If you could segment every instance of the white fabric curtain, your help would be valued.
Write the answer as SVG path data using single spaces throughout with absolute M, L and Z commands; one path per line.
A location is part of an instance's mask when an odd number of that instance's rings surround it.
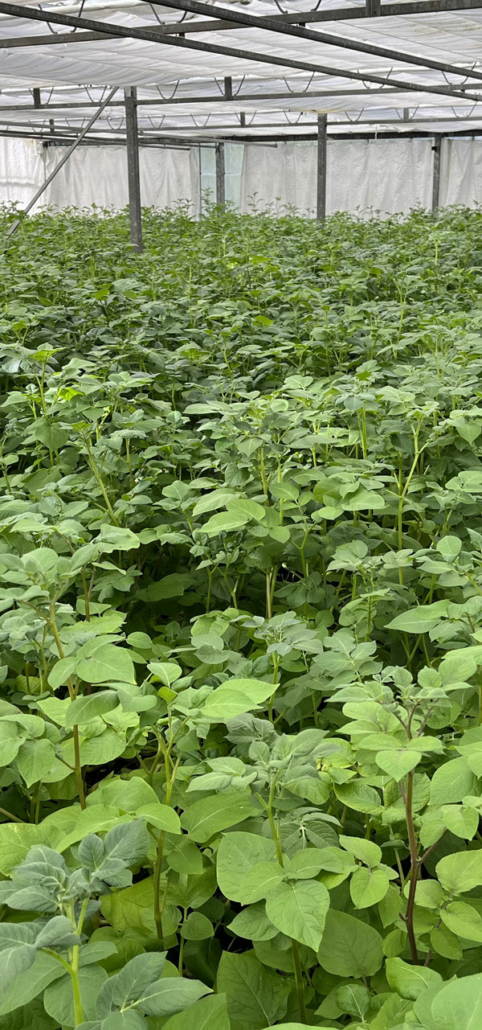
M 482 203 L 482 140 L 475 138 L 467 139 L 461 138 L 442 140 L 441 165 L 440 201 L 441 206 L 460 205 L 473 206 Z
M 432 139 L 401 139 L 379 141 L 353 140 L 330 140 L 328 144 L 327 212 L 346 211 L 366 216 L 374 214 L 406 213 L 416 206 L 431 209 L 433 162 Z M 263 145 L 225 145 L 226 199 L 243 212 L 266 209 L 281 215 L 291 206 L 303 215 L 314 216 L 316 204 L 316 143 L 289 142 Z M 124 208 L 128 202 L 125 147 L 120 146 L 105 147 L 79 147 L 40 200 L 40 205 L 111 208 Z M 194 147 L 190 150 L 140 148 L 142 203 L 162 210 L 187 202 L 194 217 L 199 214 L 201 190 L 209 187 L 215 199 L 214 149 Z M 16 202 L 23 208 L 65 152 L 64 148 L 44 148 L 33 141 L 0 138 L 0 203 Z M 482 140 L 470 138 L 443 139 L 441 162 L 440 202 L 442 207 L 455 204 L 473 206 L 482 203 Z
M 383 215 L 399 212 L 406 213 L 418 206 L 429 208 L 431 204 L 433 159 L 432 141 L 423 139 L 399 139 L 378 141 L 354 140 L 329 141 L 327 156 L 327 213 L 344 211 L 366 215 L 376 212 Z M 296 208 L 300 213 L 313 216 L 316 209 L 316 177 L 317 143 L 290 143 L 271 146 L 246 146 L 242 181 L 241 208 L 243 212 L 268 209 L 280 215 L 290 207 Z
M 80 147 L 76 150 L 42 197 L 41 203 L 58 207 L 73 206 L 78 208 L 89 207 L 94 204 L 98 207 L 122 209 L 128 204 L 127 165 L 125 148 L 120 146 L 105 147 Z M 199 171 L 197 150 L 182 150 L 151 148 L 140 148 L 140 171 L 142 204 L 147 207 L 172 208 L 183 202 L 190 203 L 192 214 L 197 215 L 199 207 Z M 46 153 L 45 173 L 47 177 L 65 153 L 64 148 L 47 148 Z
M 44 152 L 35 142 L 22 139 L 14 139 L 0 138 L 0 203 L 8 203 L 17 202 L 21 207 L 26 205 L 44 179 Z

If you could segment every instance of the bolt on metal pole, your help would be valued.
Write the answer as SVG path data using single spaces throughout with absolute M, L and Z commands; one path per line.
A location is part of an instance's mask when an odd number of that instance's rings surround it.
M 215 147 L 216 177 L 216 203 L 218 207 L 224 210 L 226 201 L 225 192 L 225 148 L 224 143 L 216 142 Z
M 141 205 L 138 128 L 137 109 L 137 91 L 135 87 L 125 87 L 124 94 L 126 125 L 126 135 L 129 201 L 130 227 L 130 236 L 133 249 L 138 252 L 143 252 L 142 216 Z
M 64 155 L 22 212 L 22 216 L 27 215 L 69 159 L 71 155 L 76 149 L 93 126 L 96 121 L 110 102 L 117 91 L 118 87 L 114 87 L 94 113 L 88 123 L 70 146 Z M 21 219 L 19 218 L 13 222 L 6 235 L 8 237 L 14 234 L 20 224 Z
M 318 115 L 317 160 L 317 212 L 316 216 L 318 221 L 323 221 L 326 216 L 326 192 L 327 170 L 327 114 Z
M 434 158 L 433 163 L 433 180 L 432 203 L 432 211 L 438 210 L 440 203 L 440 181 L 441 159 L 441 154 L 442 136 L 438 133 L 434 139 L 434 143 L 432 149 Z

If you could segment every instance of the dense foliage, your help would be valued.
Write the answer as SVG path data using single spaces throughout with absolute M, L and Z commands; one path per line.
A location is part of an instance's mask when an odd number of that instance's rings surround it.
M 39 215 L 5 244 L 0 271 L 1 479 L 0 512 L 0 1030 L 259 1030 L 268 1026 L 411 1030 L 473 1030 L 482 1022 L 482 786 L 482 214 L 454 210 L 436 218 L 417 212 L 405 221 L 365 222 L 335 216 L 324 227 L 302 219 L 211 214 L 197 224 L 184 215 L 146 214 L 146 253 L 131 254 L 125 216 Z

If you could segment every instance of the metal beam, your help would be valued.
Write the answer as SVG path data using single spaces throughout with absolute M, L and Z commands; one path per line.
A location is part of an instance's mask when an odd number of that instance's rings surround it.
M 316 216 L 318 221 L 323 221 L 326 216 L 326 196 L 327 174 L 327 116 L 322 114 L 318 116 L 317 123 L 318 128 L 317 141 L 317 195 Z
M 368 90 L 361 88 L 338 90 L 301 90 L 297 91 L 287 90 L 282 92 L 264 93 L 245 93 L 239 92 L 230 98 L 220 94 L 204 96 L 187 96 L 167 98 L 137 99 L 137 107 L 164 106 L 205 103 L 210 104 L 232 102 L 238 105 L 243 101 L 284 100 L 306 98 L 309 102 L 310 98 L 329 98 L 345 96 L 388 95 L 404 93 L 401 89 L 381 87 Z M 2 105 L 0 97 L 0 115 L 11 113 L 30 113 L 42 111 L 88 109 L 97 106 L 95 101 L 55 103 L 42 104 L 40 108 L 27 104 Z M 114 101 L 108 106 L 113 107 L 124 107 L 124 101 Z
M 482 7 L 482 0 L 417 0 L 408 3 L 400 2 L 381 4 L 377 15 L 369 14 L 365 6 L 294 12 L 272 15 L 270 20 L 290 24 L 308 24 L 339 21 L 363 20 L 368 17 L 390 17 L 411 16 L 449 12 L 477 10 Z M 0 41 L 0 49 L 30 46 L 88 42 L 106 38 L 116 39 L 116 36 L 107 36 L 99 32 L 87 31 L 80 33 L 59 33 L 30 37 L 20 36 Z M 233 22 L 215 19 L 168 23 L 152 26 L 152 31 L 161 34 L 181 34 L 186 35 L 207 32 L 233 30 Z M 237 30 L 247 27 L 238 23 Z
M 441 153 L 442 135 L 438 133 L 435 137 L 434 144 L 432 148 L 433 152 L 433 179 L 432 202 L 432 210 L 435 211 L 439 208 L 440 202 L 440 182 L 441 160 Z
M 340 77 L 365 82 L 373 82 L 379 85 L 395 86 L 407 91 L 448 96 L 480 102 L 482 98 L 477 94 L 461 91 L 447 86 L 419 84 L 365 72 L 337 68 L 265 54 L 192 40 L 181 37 L 164 37 L 160 40 L 159 35 L 149 30 L 133 28 L 110 23 L 104 23 L 84 18 L 79 19 L 58 13 L 52 9 L 48 12 L 0 1 L 0 13 L 55 24 L 67 25 L 75 28 L 82 27 L 116 37 L 137 39 L 148 42 L 153 42 L 168 46 L 174 46 L 259 63 Z
M 136 88 L 127 86 L 124 91 L 125 102 L 127 159 L 130 225 L 130 233 L 132 246 L 134 250 L 140 253 L 143 249 L 142 220 L 140 182 L 139 151 L 139 144 L 136 97 Z
M 22 216 L 27 215 L 34 206 L 50 184 L 58 174 L 82 140 L 87 134 L 112 98 L 117 91 L 116 86 L 108 95 L 92 116 L 88 124 L 70 146 L 58 164 L 32 198 L 22 212 Z M 7 232 L 7 236 L 13 235 L 20 224 L 21 218 L 15 220 Z
M 200 15 L 214 14 L 220 19 L 233 22 L 235 27 L 239 24 L 325 44 L 390 60 L 428 68 L 446 73 L 482 80 L 482 73 L 435 60 L 382 47 L 369 43 L 327 33 L 312 30 L 305 27 L 280 23 L 275 19 L 250 15 L 243 11 L 229 9 L 197 0 L 152 0 L 153 5 L 172 8 Z M 376 17 L 380 7 L 380 0 L 366 0 L 367 15 Z
M 216 205 L 224 211 L 226 202 L 225 191 L 225 144 L 222 142 L 217 142 L 215 146 L 215 160 L 216 182 Z

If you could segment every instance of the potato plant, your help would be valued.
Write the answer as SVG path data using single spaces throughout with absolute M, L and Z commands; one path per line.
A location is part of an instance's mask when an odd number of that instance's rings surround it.
M 197 224 L 182 209 L 174 214 L 145 212 L 146 253 L 130 252 L 126 214 L 75 212 L 37 214 L 4 246 L 0 279 L 0 1030 L 301 1030 L 305 1026 L 359 1030 L 474 1030 L 482 1020 L 482 425 L 482 213 L 457 210 L 378 222 L 335 216 L 323 226 L 297 218 L 211 212 Z M 13 215 L 6 209 L 0 219 L 4 231 Z

